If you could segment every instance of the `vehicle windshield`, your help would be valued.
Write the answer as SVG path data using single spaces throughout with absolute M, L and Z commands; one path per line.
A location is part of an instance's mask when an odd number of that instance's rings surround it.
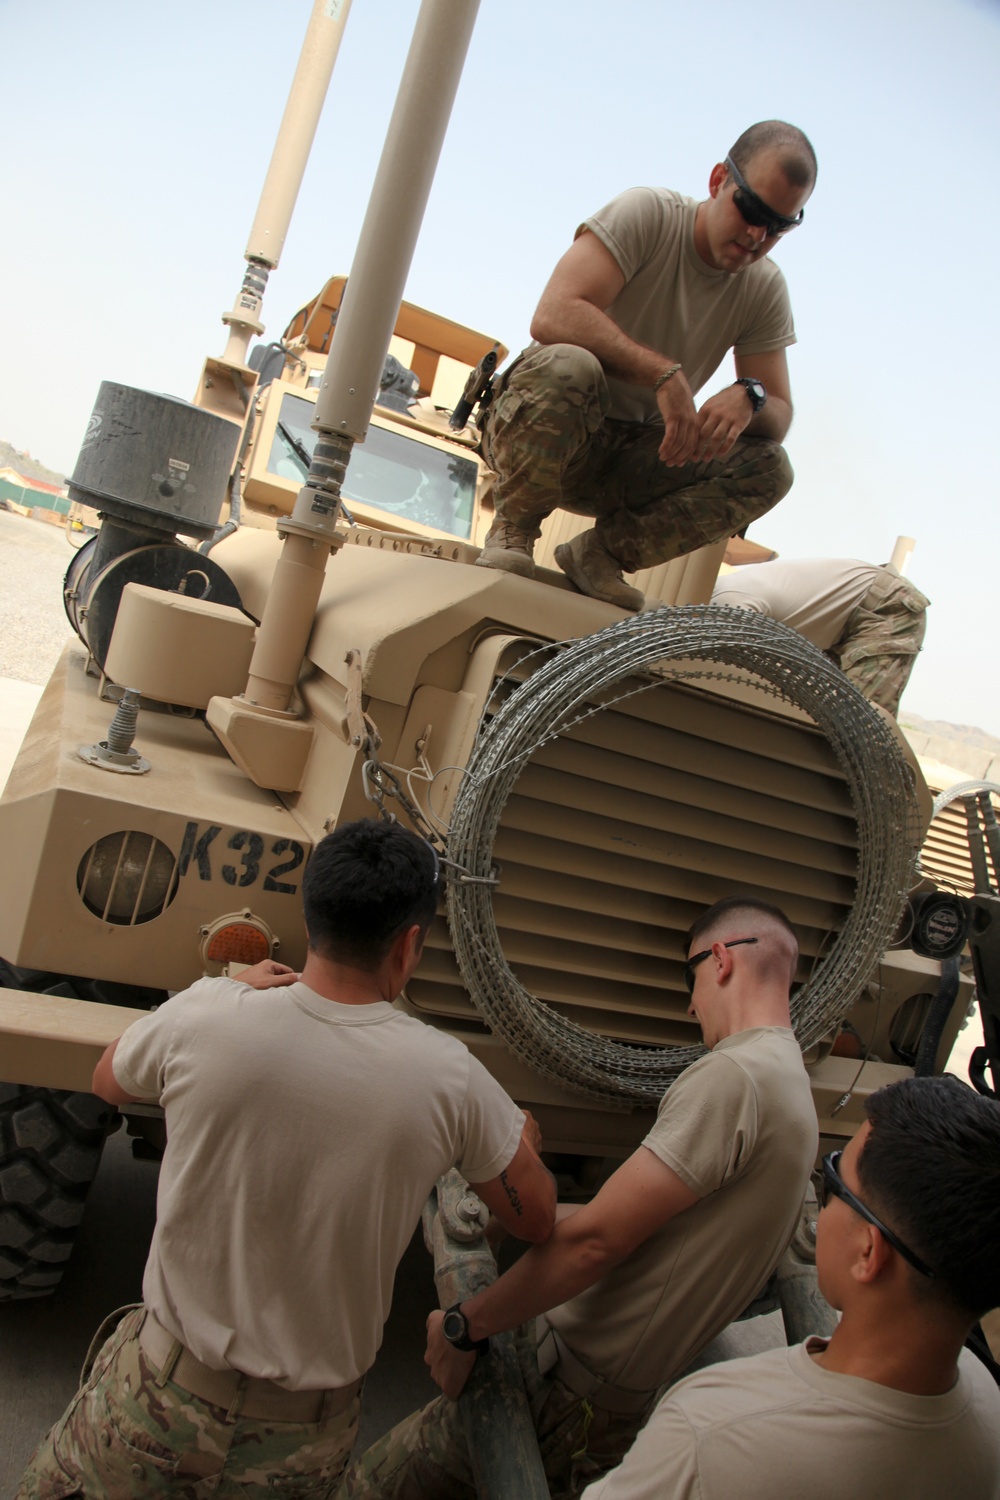
M 392 514 L 402 523 L 413 521 L 466 540 L 471 533 L 477 474 L 476 462 L 374 425 L 370 425 L 364 444 L 354 445 L 342 491 L 349 508 L 351 500 Z M 315 403 L 285 392 L 268 461 L 268 472 L 300 482 L 307 474 L 317 435 L 312 428 Z

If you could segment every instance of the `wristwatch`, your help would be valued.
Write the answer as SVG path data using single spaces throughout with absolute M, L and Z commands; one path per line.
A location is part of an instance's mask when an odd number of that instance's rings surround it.
M 752 405 L 754 414 L 758 413 L 764 406 L 767 400 L 767 392 L 763 383 L 756 378 L 742 377 L 733 382 L 743 386 Z
M 489 1337 L 476 1342 L 469 1338 L 467 1319 L 460 1309 L 460 1303 L 456 1303 L 445 1312 L 442 1327 L 445 1338 L 458 1350 L 478 1355 L 486 1353 L 489 1348 Z

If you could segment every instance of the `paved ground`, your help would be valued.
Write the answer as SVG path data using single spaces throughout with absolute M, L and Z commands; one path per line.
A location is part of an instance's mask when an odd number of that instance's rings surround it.
M 9 678 L 40 686 L 46 682 L 65 643 L 72 635 L 62 604 L 62 579 L 74 554 L 63 528 L 0 510 L 0 654 L 0 678 Z

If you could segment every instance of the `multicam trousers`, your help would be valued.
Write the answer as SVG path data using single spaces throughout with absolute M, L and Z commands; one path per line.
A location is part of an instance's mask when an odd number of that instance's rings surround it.
M 925 634 L 928 600 L 914 585 L 891 570 L 883 569 L 861 601 L 850 614 L 839 639 L 827 653 L 866 697 L 895 716 Z
M 174 1500 L 246 1500 L 248 1496 L 271 1500 L 308 1500 L 327 1495 L 344 1470 L 357 1430 L 361 1402 L 357 1395 L 346 1409 L 321 1421 L 309 1424 L 250 1421 L 211 1405 L 157 1374 L 137 1342 L 145 1310 L 140 1307 L 116 1314 L 100 1329 L 84 1368 L 81 1387 L 63 1418 L 40 1443 L 21 1481 L 15 1500 L 66 1500 L 69 1496 L 94 1500 L 138 1500 L 169 1495 Z M 112 1322 L 117 1322 L 107 1339 L 103 1337 Z
M 412 1415 L 371 1446 L 349 1469 L 341 1486 L 333 1491 L 333 1500 L 474 1500 L 476 1493 L 460 1412 L 457 1404 L 442 1396 Z M 520 1329 L 517 1336 L 518 1357 L 534 1421 L 551 1500 L 574 1500 L 586 1487 L 621 1462 L 645 1420 L 648 1410 L 628 1415 L 613 1414 L 584 1400 L 555 1376 L 542 1376 L 538 1367 L 534 1325 Z
M 497 517 L 536 535 L 543 519 L 558 507 L 595 518 L 598 538 L 626 572 L 649 567 L 737 533 L 780 501 L 790 488 L 794 477 L 782 446 L 763 438 L 741 438 L 725 458 L 667 468 L 658 457 L 663 427 L 608 418 L 609 395 L 603 370 L 597 358 L 577 345 L 555 344 L 525 351 L 500 378 L 482 425 L 481 452 L 499 478 L 493 493 Z

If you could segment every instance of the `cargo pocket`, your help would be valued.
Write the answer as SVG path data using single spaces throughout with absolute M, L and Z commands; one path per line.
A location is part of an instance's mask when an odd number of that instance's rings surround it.
M 106 1465 L 102 1470 L 102 1500 L 135 1500 L 135 1496 L 154 1497 L 173 1493 L 173 1484 L 180 1462 L 180 1455 L 162 1442 L 157 1434 L 149 1431 L 105 1393 L 100 1393 L 92 1412 L 96 1434 L 96 1450 Z M 196 1434 L 177 1433 L 179 1442 L 194 1443 Z

